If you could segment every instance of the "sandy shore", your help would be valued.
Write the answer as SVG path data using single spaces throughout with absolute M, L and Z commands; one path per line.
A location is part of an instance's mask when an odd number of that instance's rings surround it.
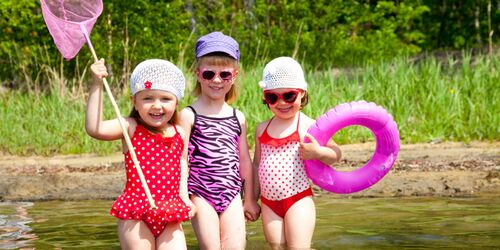
M 346 195 L 333 195 L 337 197 L 390 197 L 413 196 L 468 196 L 500 194 L 500 142 L 487 143 L 483 142 L 473 142 L 469 144 L 456 143 L 420 144 L 402 145 L 397 161 L 389 173 L 380 181 L 368 189 L 357 193 Z M 113 199 L 120 194 L 125 182 L 125 172 L 122 165 L 123 157 L 121 153 L 105 157 L 90 155 L 79 155 L 44 157 L 23 157 L 4 155 L 0 155 L 0 200 L 18 201 L 23 200 L 35 201 L 56 199 L 67 200 L 96 199 Z M 374 143 L 341 146 L 345 158 L 337 165 L 337 169 L 346 170 L 352 170 L 363 165 L 370 157 L 374 149 Z M 317 189 L 317 195 L 329 195 L 329 193 Z

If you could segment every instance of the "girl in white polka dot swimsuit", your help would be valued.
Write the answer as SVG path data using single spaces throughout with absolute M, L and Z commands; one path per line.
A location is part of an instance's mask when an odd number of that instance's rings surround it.
M 339 148 L 331 139 L 326 146 L 320 146 L 314 138 L 307 134 L 307 129 L 316 122 L 300 111 L 308 103 L 307 87 L 301 66 L 293 59 L 289 57 L 279 57 L 268 63 L 264 69 L 263 79 L 259 84 L 264 90 L 264 102 L 274 115 L 270 120 L 260 123 L 256 129 L 256 136 L 254 162 L 254 169 L 258 171 L 259 183 L 256 197 L 261 197 L 263 226 L 266 239 L 273 249 L 289 248 L 306 249 L 311 248 L 311 241 L 314 230 L 316 213 L 312 193 L 311 184 L 305 172 L 303 160 L 316 159 L 330 165 L 338 161 L 342 155 Z M 302 142 L 304 137 L 310 138 L 311 143 Z
M 177 110 L 178 101 L 183 97 L 185 86 L 185 80 L 181 71 L 173 64 L 165 60 L 151 59 L 140 63 L 134 70 L 131 76 L 131 87 L 133 107 L 130 117 L 124 117 L 122 121 L 130 137 L 133 148 L 156 209 L 152 209 L 137 170 L 132 160 L 132 155 L 125 143 L 123 149 L 126 173 L 126 185 L 122 193 L 113 204 L 109 213 L 118 219 L 118 233 L 122 249 L 187 249 L 186 242 L 181 223 L 192 218 L 194 211 L 194 206 L 189 199 L 187 189 L 187 140 L 189 136 L 178 123 Z M 91 66 L 94 82 L 90 90 L 87 108 L 86 123 L 87 133 L 94 138 L 107 141 L 112 140 L 124 139 L 120 124 L 118 119 L 102 121 L 102 78 L 107 76 L 106 67 L 102 59 Z

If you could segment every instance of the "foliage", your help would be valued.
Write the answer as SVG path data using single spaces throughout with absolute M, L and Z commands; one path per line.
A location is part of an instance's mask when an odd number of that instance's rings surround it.
M 422 0 L 422 3 L 430 8 L 432 12 L 426 13 L 421 17 L 426 21 L 420 24 L 427 27 L 421 26 L 417 28 L 427 30 L 427 38 L 424 42 L 423 47 L 431 49 L 447 49 L 445 48 L 459 49 L 486 46 L 488 43 L 489 32 L 493 32 L 493 37 L 498 43 L 498 37 L 500 30 L 500 1 L 490 0 L 476 0 L 472 1 L 462 0 L 440 1 Z M 491 8 L 491 31 L 488 27 L 488 7 L 489 3 Z
M 462 49 L 485 45 L 488 41 L 488 34 L 493 31 L 493 41 L 498 42 L 500 15 L 499 0 L 449 1 L 408 0 L 400 1 L 323 0 L 313 1 L 267 0 L 249 0 L 245 1 L 225 0 L 198 1 L 162 0 L 158 1 L 142 0 L 131 2 L 115 0 L 105 0 L 103 13 L 98 20 L 91 36 L 99 57 L 106 58 L 112 72 L 111 80 L 117 92 L 125 86 L 133 67 L 142 60 L 155 57 L 169 59 L 189 68 L 194 59 L 193 49 L 196 38 L 211 31 L 219 30 L 233 36 L 240 42 L 243 65 L 253 67 L 280 55 L 290 55 L 316 69 L 335 67 L 355 66 L 399 56 L 409 56 L 425 51 L 446 48 Z M 81 78 L 91 59 L 86 47 L 75 59 L 68 62 L 62 60 L 55 47 L 43 21 L 39 2 L 35 0 L 5 0 L 0 2 L 0 28 L 2 35 L 0 42 L 0 81 L 4 85 L 37 92 L 46 90 L 55 84 L 48 81 L 54 72 L 46 69 L 53 68 L 63 81 L 57 84 L 61 89 L 82 83 L 63 78 Z M 492 7 L 491 16 L 492 27 L 488 28 L 488 17 L 486 9 L 490 2 Z

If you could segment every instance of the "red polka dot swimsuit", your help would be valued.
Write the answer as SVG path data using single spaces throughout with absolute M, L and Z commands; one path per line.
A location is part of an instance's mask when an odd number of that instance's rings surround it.
M 296 131 L 287 137 L 281 138 L 273 138 L 268 134 L 267 129 L 272 120 L 268 124 L 259 139 L 261 146 L 261 158 L 258 170 L 261 189 L 261 201 L 278 215 L 283 218 L 290 207 L 296 202 L 305 197 L 312 195 L 311 185 L 306 175 L 302 158 L 299 153 L 300 139 L 299 130 L 300 113 Z
M 125 188 L 123 192 L 113 204 L 111 209 L 110 214 L 120 219 L 129 220 L 143 220 L 156 238 L 161 234 L 167 223 L 172 222 L 181 222 L 189 219 L 188 213 L 190 209 L 179 196 L 181 168 L 180 163 L 184 146 L 182 138 L 174 125 L 176 133 L 171 137 L 162 137 L 158 134 L 153 134 L 146 129 L 138 124 L 131 140 L 140 166 L 157 207 L 156 210 L 151 209 L 145 193 L 129 152 L 124 153 L 127 175 L 127 179 Z

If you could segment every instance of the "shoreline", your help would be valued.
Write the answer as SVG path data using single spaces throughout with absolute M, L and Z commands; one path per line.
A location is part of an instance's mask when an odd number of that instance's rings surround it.
M 440 197 L 465 197 L 500 194 L 500 142 L 472 142 L 468 144 L 457 142 L 448 142 L 433 144 L 408 144 L 402 145 L 396 162 L 388 174 L 377 183 L 365 190 L 350 194 L 331 194 L 314 186 L 315 195 L 330 195 L 334 198 L 379 197 L 431 196 Z M 0 155 L 0 201 L 29 201 L 64 200 L 114 199 L 120 194 L 125 184 L 125 172 L 123 168 L 123 156 L 120 152 L 109 156 L 85 155 L 70 155 L 47 157 L 34 156 L 30 157 L 25 157 L 6 155 Z M 344 155 L 341 162 L 335 165 L 335 169 L 349 171 L 360 167 L 369 159 L 375 147 L 374 143 L 340 145 Z

